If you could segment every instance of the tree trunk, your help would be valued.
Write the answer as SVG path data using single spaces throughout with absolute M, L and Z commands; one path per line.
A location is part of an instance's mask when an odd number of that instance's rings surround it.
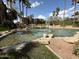
M 64 11 L 63 18 L 65 18 L 65 14 L 66 6 L 66 0 L 64 0 Z
M 12 9 L 12 1 L 11 0 L 7 2 L 9 2 L 9 8 Z
M 75 17 L 76 7 L 76 1 L 74 1 L 74 16 L 73 25 L 75 21 Z
M 63 19 L 63 27 L 64 25 L 65 14 L 66 10 L 65 12 L 66 8 L 66 0 L 64 0 L 64 8 Z
M 20 0 L 19 1 L 19 10 L 21 14 L 21 8 L 22 10 L 21 5 L 21 4 Z M 22 23 L 21 17 L 19 16 L 21 23 Z
M 26 17 L 28 13 L 28 8 L 26 6 Z
M 23 18 L 24 16 L 24 10 L 23 1 L 22 3 L 22 8 Z
M 19 0 L 19 8 L 21 14 L 21 5 Z

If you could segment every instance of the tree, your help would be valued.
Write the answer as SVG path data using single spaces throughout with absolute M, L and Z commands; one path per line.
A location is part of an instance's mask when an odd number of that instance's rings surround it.
M 27 8 L 30 8 L 30 4 L 31 5 L 29 1 L 30 0 L 21 0 L 22 4 L 22 8 L 23 16 L 24 18 L 24 5 L 26 8 L 26 16 L 27 14 Z
M 28 8 L 32 8 L 29 6 L 31 5 L 29 1 L 30 0 L 23 0 L 23 2 L 26 8 L 26 17 L 27 15 Z
M 29 17 L 30 24 L 31 22 L 32 24 L 33 20 L 34 15 L 32 13 Z
M 76 11 L 74 15 L 79 15 L 79 14 L 78 10 L 77 13 Z
M 56 16 L 58 16 L 60 9 L 58 6 L 56 9 Z
M 16 0 L 7 0 L 7 4 L 12 10 L 13 6 L 12 8 L 13 2 L 14 4 Z
M 55 11 L 53 11 L 53 16 L 55 16 Z
M 53 10 L 53 17 L 56 16 L 58 17 L 60 9 L 58 6 L 54 12 Z
M 21 22 L 22 24 L 22 20 L 26 18 L 22 18 L 24 17 L 25 10 L 24 12 L 24 7 L 26 7 L 26 17 L 27 15 L 27 8 L 31 6 L 30 5 L 29 0 L 19 0 L 19 7 L 20 13 L 24 16 L 20 17 Z
M 64 8 L 63 19 L 63 27 L 64 25 L 65 16 L 66 10 L 65 12 L 66 8 L 66 0 L 64 0 Z
M 79 0 L 72 0 L 72 5 L 74 5 L 74 15 L 76 11 L 76 6 L 78 2 L 79 4 Z M 75 15 L 74 18 L 73 25 L 75 21 Z
M 65 14 L 66 6 L 66 0 L 64 0 L 64 8 L 63 19 L 65 18 Z
M 58 20 L 58 17 L 60 9 L 58 6 L 54 12 L 53 10 L 52 16 L 53 14 L 53 18 L 51 17 L 49 17 L 49 20 L 52 25 L 54 23 L 50 21 Z
M 21 0 L 19 0 L 19 8 L 21 14 Z
M 3 23 L 7 20 L 5 20 L 6 12 L 7 9 L 5 4 L 4 4 L 2 0 L 0 0 L 0 23 L 3 24 L 5 24 Z

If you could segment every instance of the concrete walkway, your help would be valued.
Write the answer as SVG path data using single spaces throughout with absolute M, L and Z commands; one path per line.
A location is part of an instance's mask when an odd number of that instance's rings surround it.
M 70 44 L 64 41 L 63 40 L 63 39 L 54 38 L 53 40 L 52 38 L 50 45 L 48 45 L 52 50 L 53 51 L 61 57 L 63 58 L 61 59 L 79 59 L 79 57 L 78 57 L 73 54 L 73 50 L 74 44 Z

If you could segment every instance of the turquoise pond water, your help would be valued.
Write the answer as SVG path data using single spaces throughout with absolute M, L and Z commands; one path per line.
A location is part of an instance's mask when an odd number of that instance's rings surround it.
M 54 34 L 55 37 L 60 37 L 73 36 L 75 34 L 77 34 L 75 33 L 79 31 L 79 30 L 69 29 L 33 29 L 32 28 L 31 33 L 26 33 L 28 32 L 24 33 L 26 32 L 17 32 L 9 35 L 5 37 L 4 38 L 0 38 L 1 39 L 0 42 L 0 46 L 2 47 L 3 46 L 7 46 L 12 45 L 25 41 L 29 42 L 38 38 L 42 37 L 44 33 L 49 33 Z
M 74 29 L 76 30 L 72 29 L 33 29 L 32 28 L 31 33 L 24 33 L 23 35 L 23 32 L 14 33 L 4 38 L 1 39 L 10 39 L 10 40 L 14 38 L 14 39 L 18 39 L 23 41 L 27 41 L 25 40 L 30 41 L 34 39 L 42 37 L 44 33 L 49 33 L 49 32 L 53 34 L 55 35 L 53 36 L 59 37 L 72 36 L 78 31 L 79 31 L 79 30 Z

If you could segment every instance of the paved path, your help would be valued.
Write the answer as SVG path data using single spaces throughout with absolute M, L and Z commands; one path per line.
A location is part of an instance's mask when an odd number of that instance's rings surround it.
M 73 53 L 73 48 L 74 44 L 71 44 L 67 43 L 61 39 L 55 38 L 53 39 L 52 39 L 50 44 L 49 47 L 55 52 L 59 55 L 64 59 L 79 59 L 79 57 L 78 57 L 71 53 Z

